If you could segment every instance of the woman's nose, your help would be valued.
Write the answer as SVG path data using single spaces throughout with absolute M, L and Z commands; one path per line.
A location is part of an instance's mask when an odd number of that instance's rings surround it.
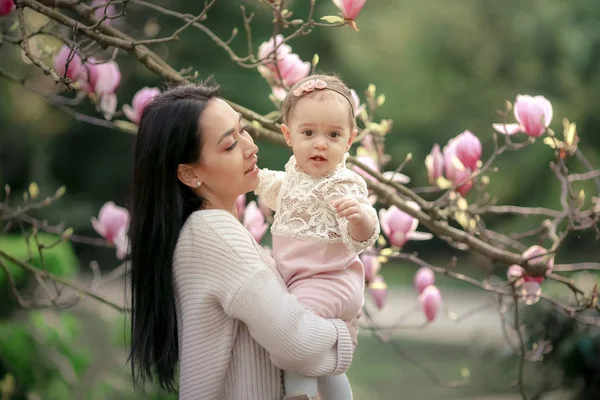
M 246 158 L 250 157 L 258 153 L 258 148 L 250 136 L 248 136 L 248 138 L 241 139 L 245 141 L 244 156 Z

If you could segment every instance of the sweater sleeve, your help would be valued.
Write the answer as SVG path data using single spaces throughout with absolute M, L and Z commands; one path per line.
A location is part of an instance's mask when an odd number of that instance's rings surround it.
M 354 172 L 346 169 L 340 173 L 333 176 L 327 186 L 328 193 L 326 197 L 327 204 L 330 204 L 333 200 L 350 197 L 356 199 L 365 212 L 372 218 L 375 223 L 375 227 L 370 237 L 364 241 L 358 241 L 353 239 L 349 231 L 349 221 L 345 218 L 336 217 L 341 236 L 344 243 L 349 250 L 358 254 L 374 244 L 378 238 L 380 233 L 380 226 L 376 210 L 373 208 L 368 199 L 368 190 L 364 179 Z
M 352 344 L 347 327 L 343 321 L 334 319 L 329 320 L 319 317 L 301 305 L 295 296 L 289 294 L 284 286 L 277 281 L 272 270 L 260 266 L 252 277 L 231 299 L 226 306 L 225 313 L 244 322 L 255 340 L 269 352 L 272 362 L 281 369 L 294 371 L 307 376 L 336 375 L 345 372 L 351 363 L 353 352 Z
M 274 267 L 268 265 L 263 259 L 256 244 L 250 234 L 235 217 L 226 213 L 211 212 L 202 214 L 202 221 L 197 224 L 194 243 L 196 248 L 202 252 L 203 273 L 214 277 L 214 295 L 221 304 L 226 314 L 245 323 L 254 339 L 269 352 L 272 361 L 277 367 L 309 376 L 317 376 L 344 373 L 352 362 L 353 348 L 351 338 L 346 325 L 342 320 L 321 318 L 301 305 L 295 296 L 289 294 L 283 281 Z
M 275 211 L 277 207 L 277 199 L 286 173 L 282 171 L 274 171 L 266 169 L 261 169 L 259 172 L 259 183 L 254 192 L 266 206 Z

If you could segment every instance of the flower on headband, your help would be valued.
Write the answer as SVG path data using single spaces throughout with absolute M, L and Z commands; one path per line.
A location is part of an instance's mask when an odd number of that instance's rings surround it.
M 327 83 L 324 81 L 320 79 L 313 79 L 305 82 L 293 91 L 294 96 L 301 96 L 305 93 L 307 93 L 311 92 L 315 89 L 323 89 L 327 87 Z

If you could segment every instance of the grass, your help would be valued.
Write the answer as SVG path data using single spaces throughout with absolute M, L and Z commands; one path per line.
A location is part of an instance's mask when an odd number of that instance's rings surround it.
M 392 343 L 378 343 L 373 336 L 365 336 L 360 338 L 353 363 L 348 372 L 348 376 L 352 384 L 355 400 L 384 400 L 395 399 L 404 400 L 463 399 L 502 394 L 517 394 L 516 390 L 510 388 L 517 378 L 517 359 L 503 361 L 491 354 L 459 346 L 397 340 L 396 343 L 401 351 L 431 371 L 439 380 L 463 382 L 467 377 L 471 382 L 467 387 L 451 388 L 440 385 L 413 363 L 399 355 Z

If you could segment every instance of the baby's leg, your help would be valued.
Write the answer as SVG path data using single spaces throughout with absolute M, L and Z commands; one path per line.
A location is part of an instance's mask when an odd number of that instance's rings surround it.
M 334 375 L 320 376 L 318 379 L 318 389 L 320 400 L 352 400 L 352 390 L 348 378 L 344 373 L 340 375 Z
M 285 395 L 284 399 L 289 399 L 299 395 L 306 394 L 310 400 L 317 400 L 317 378 L 304 376 L 290 371 L 284 371 L 284 381 Z

